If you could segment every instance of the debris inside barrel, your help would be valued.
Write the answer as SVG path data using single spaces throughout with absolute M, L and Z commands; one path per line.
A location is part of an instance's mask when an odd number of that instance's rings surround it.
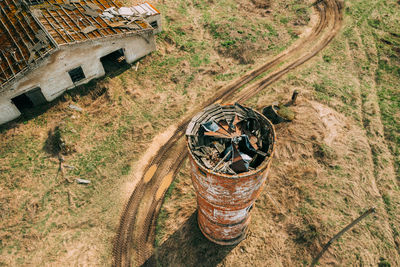
M 186 133 L 190 150 L 199 163 L 204 167 L 214 172 L 233 175 L 254 170 L 269 156 L 268 149 L 272 141 L 270 138 L 270 129 L 262 122 L 261 115 L 248 108 L 236 103 L 233 105 L 223 105 L 215 104 L 208 107 L 192 119 L 188 126 Z

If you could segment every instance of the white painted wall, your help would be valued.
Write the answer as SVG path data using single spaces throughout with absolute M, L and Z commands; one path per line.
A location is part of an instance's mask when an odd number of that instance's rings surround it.
M 155 21 L 157 21 L 158 28 L 154 30 L 154 34 L 155 34 L 161 33 L 162 29 L 162 26 L 161 15 L 159 14 L 151 16 L 147 18 L 146 17 L 146 21 L 150 24 Z
M 125 56 L 127 63 L 132 63 L 156 49 L 154 34 L 150 34 L 143 37 L 137 35 L 133 36 L 117 37 L 101 39 L 96 41 L 89 41 L 79 44 L 61 46 L 59 50 L 54 53 L 44 60 L 37 69 L 29 72 L 24 76 L 18 80 L 0 94 L 0 125 L 18 117 L 20 113 L 16 107 L 12 104 L 11 99 L 28 91 L 33 88 L 40 87 L 44 96 L 47 101 L 51 101 L 63 94 L 66 90 L 71 89 L 78 85 L 84 84 L 95 78 L 103 76 L 105 72 L 99 59 L 119 49 L 124 49 Z M 81 66 L 86 78 L 74 84 L 71 79 L 68 73 L 71 69 Z
M 0 102 L 0 124 L 2 124 L 12 120 L 18 118 L 21 114 L 14 104 L 9 100 L 10 101 L 4 101 Z

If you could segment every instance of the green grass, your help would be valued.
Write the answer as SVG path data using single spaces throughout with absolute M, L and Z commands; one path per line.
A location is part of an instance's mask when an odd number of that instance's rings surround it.
M 393 155 L 397 176 L 400 182 L 400 122 L 399 118 L 400 96 L 400 91 L 398 85 L 400 81 L 400 37 L 398 28 L 400 11 L 399 5 L 392 1 L 380 1 L 379 5 L 381 12 L 373 14 L 368 20 L 368 24 L 374 40 L 377 53 L 378 66 L 375 73 L 378 90 L 379 104 L 383 123 L 385 130 L 385 136 Z
M 169 216 L 169 214 L 165 209 L 161 209 L 158 216 L 156 225 L 154 245 L 156 248 L 161 245 L 160 240 L 164 237 L 165 233 L 165 224 Z M 168 201 L 171 197 L 177 184 L 178 182 L 179 184 L 179 179 L 175 178 L 172 182 L 165 194 L 163 201 L 164 202 Z
M 3 222 L 15 220 L 20 225 L 16 228 L 9 227 L 5 229 L 10 235 L 0 239 L 0 255 L 11 254 L 15 265 L 21 264 L 42 249 L 47 249 L 44 254 L 53 260 L 68 252 L 63 245 L 66 241 L 93 240 L 89 233 L 103 232 L 97 241 L 103 246 L 99 248 L 103 265 L 109 265 L 111 247 L 122 206 L 118 199 L 123 197 L 121 191 L 131 172 L 132 164 L 143 154 L 153 137 L 168 126 L 175 123 L 196 103 L 201 103 L 204 98 L 215 92 L 216 84 L 226 84 L 254 67 L 250 60 L 239 61 L 247 49 L 257 53 L 246 55 L 258 63 L 288 47 L 298 36 L 299 28 L 293 24 L 309 22 L 310 9 L 307 4 L 296 1 L 279 2 L 279 8 L 269 15 L 249 14 L 238 9 L 238 1 L 175 0 L 158 4 L 164 19 L 164 32 L 157 36 L 159 51 L 143 59 L 137 71 L 129 69 L 115 77 L 109 76 L 99 83 L 95 82 L 68 92 L 62 99 L 45 113 L 32 118 L 21 118 L 16 127 L 8 130 L 0 129 L 0 133 L 10 137 L 0 144 L 0 187 L 7 190 L 0 202 L 0 209 L 11 211 L 0 215 Z M 377 1 L 370 5 L 365 0 L 356 2 L 345 12 L 356 24 L 343 29 L 343 35 L 350 40 L 349 45 L 354 49 L 361 45 L 353 38 L 356 30 L 354 26 L 367 24 L 373 32 L 380 58 L 377 73 L 379 103 L 385 128 L 385 136 L 389 143 L 399 173 L 400 147 L 398 114 L 400 105 L 397 49 L 400 39 L 390 33 L 397 33 L 396 22 L 370 12 L 375 8 L 386 6 L 388 0 L 378 6 Z M 290 74 L 279 85 L 283 88 L 301 87 L 311 91 L 310 95 L 349 117 L 357 118 L 357 85 L 349 79 L 349 62 L 342 59 L 346 48 L 340 43 L 332 43 L 317 62 L 299 74 Z M 337 202 L 343 205 L 341 214 L 349 214 L 348 210 L 354 202 L 341 196 L 336 178 L 341 181 L 350 179 L 350 171 L 338 165 L 323 164 L 332 179 L 321 184 L 318 199 L 310 189 L 295 186 L 303 203 L 294 209 L 300 219 L 313 215 L 320 198 L 329 206 L 332 196 L 325 194 L 336 190 Z M 58 163 L 42 149 L 49 129 L 62 122 L 63 126 L 61 133 L 69 144 L 74 145 L 77 151 L 66 157 L 66 164 L 75 166 L 74 170 L 64 170 L 68 179 L 81 178 L 89 179 L 92 183 L 88 186 L 66 183 L 61 176 L 56 177 Z M 321 236 L 321 228 L 303 221 L 296 231 L 294 239 L 304 244 L 316 243 Z M 156 228 L 157 233 L 156 246 L 165 233 L 163 226 L 167 221 L 169 214 L 162 208 Z M 324 159 L 334 159 L 330 148 L 320 144 L 315 151 Z M 107 87 L 104 99 L 92 99 L 90 92 L 101 86 Z M 84 108 L 84 113 L 72 113 L 65 108 L 65 103 L 76 103 Z M 40 242 L 33 242 L 33 249 L 29 251 L 21 244 L 30 241 L 29 237 L 37 234 Z M 175 180 L 167 192 L 166 201 L 179 191 Z M 386 206 L 396 209 L 392 196 L 388 195 L 382 198 Z M 367 75 L 371 75 L 370 61 L 366 60 L 360 64 Z M 362 165 L 366 160 L 364 150 L 355 164 Z M 141 127 L 146 123 L 151 123 L 152 130 L 146 134 Z M 37 213 L 29 211 L 37 202 L 39 206 Z M 308 179 L 317 183 L 320 177 L 312 175 Z M 338 75 L 330 76 L 335 67 L 339 70 Z M 178 196 L 182 199 L 195 196 L 185 194 Z M 72 204 L 68 204 L 68 192 L 71 193 Z M 389 12 L 398 12 L 388 6 L 385 10 Z M 41 248 L 42 244 L 51 244 L 50 248 Z M 258 99 L 253 99 L 251 104 L 255 105 Z M 211 74 L 202 74 L 209 69 Z M 363 89 L 369 85 L 361 83 Z M 15 207 L 8 204 L 16 202 Z

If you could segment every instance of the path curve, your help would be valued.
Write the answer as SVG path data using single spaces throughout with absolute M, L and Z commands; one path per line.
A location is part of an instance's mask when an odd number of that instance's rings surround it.
M 159 149 L 157 153 L 146 162 L 141 163 L 145 166 L 143 176 L 136 186 L 128 201 L 122 214 L 113 250 L 113 266 L 130 266 L 133 257 L 135 265 L 141 266 L 152 254 L 155 235 L 155 225 L 164 195 L 188 153 L 185 142 L 184 133 L 187 125 L 193 116 L 205 107 L 216 102 L 241 102 L 247 100 L 277 80 L 290 71 L 308 61 L 329 44 L 341 28 L 343 3 L 339 0 L 323 0 L 316 3 L 314 7 L 318 15 L 318 21 L 314 26 L 309 34 L 262 66 L 250 72 L 224 87 L 217 89 L 216 93 L 200 106 L 190 111 L 177 126 L 169 138 Z M 251 84 L 258 76 L 272 70 L 272 72 L 256 82 Z M 250 85 L 237 93 L 242 87 L 249 84 Z

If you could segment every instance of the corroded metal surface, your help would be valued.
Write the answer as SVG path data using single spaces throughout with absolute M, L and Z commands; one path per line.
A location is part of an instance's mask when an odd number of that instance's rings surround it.
M 259 122 L 267 128 L 265 139 L 270 140 L 269 145 L 265 150 L 267 156 L 261 164 L 254 170 L 234 175 L 223 173 L 217 173 L 207 168 L 196 158 L 192 152 L 191 136 L 188 137 L 188 145 L 190 157 L 192 180 L 197 196 L 199 226 L 204 235 L 210 240 L 218 244 L 225 245 L 230 245 L 235 244 L 243 240 L 248 226 L 250 222 L 250 212 L 266 181 L 273 154 L 275 143 L 275 131 L 271 122 L 260 113 L 256 112 Z M 207 113 L 211 110 L 206 108 L 199 116 L 195 116 L 195 120 L 202 117 L 207 119 L 196 123 L 206 122 L 210 118 Z M 214 111 L 213 118 L 222 116 Z M 229 109 L 232 106 L 225 106 Z

